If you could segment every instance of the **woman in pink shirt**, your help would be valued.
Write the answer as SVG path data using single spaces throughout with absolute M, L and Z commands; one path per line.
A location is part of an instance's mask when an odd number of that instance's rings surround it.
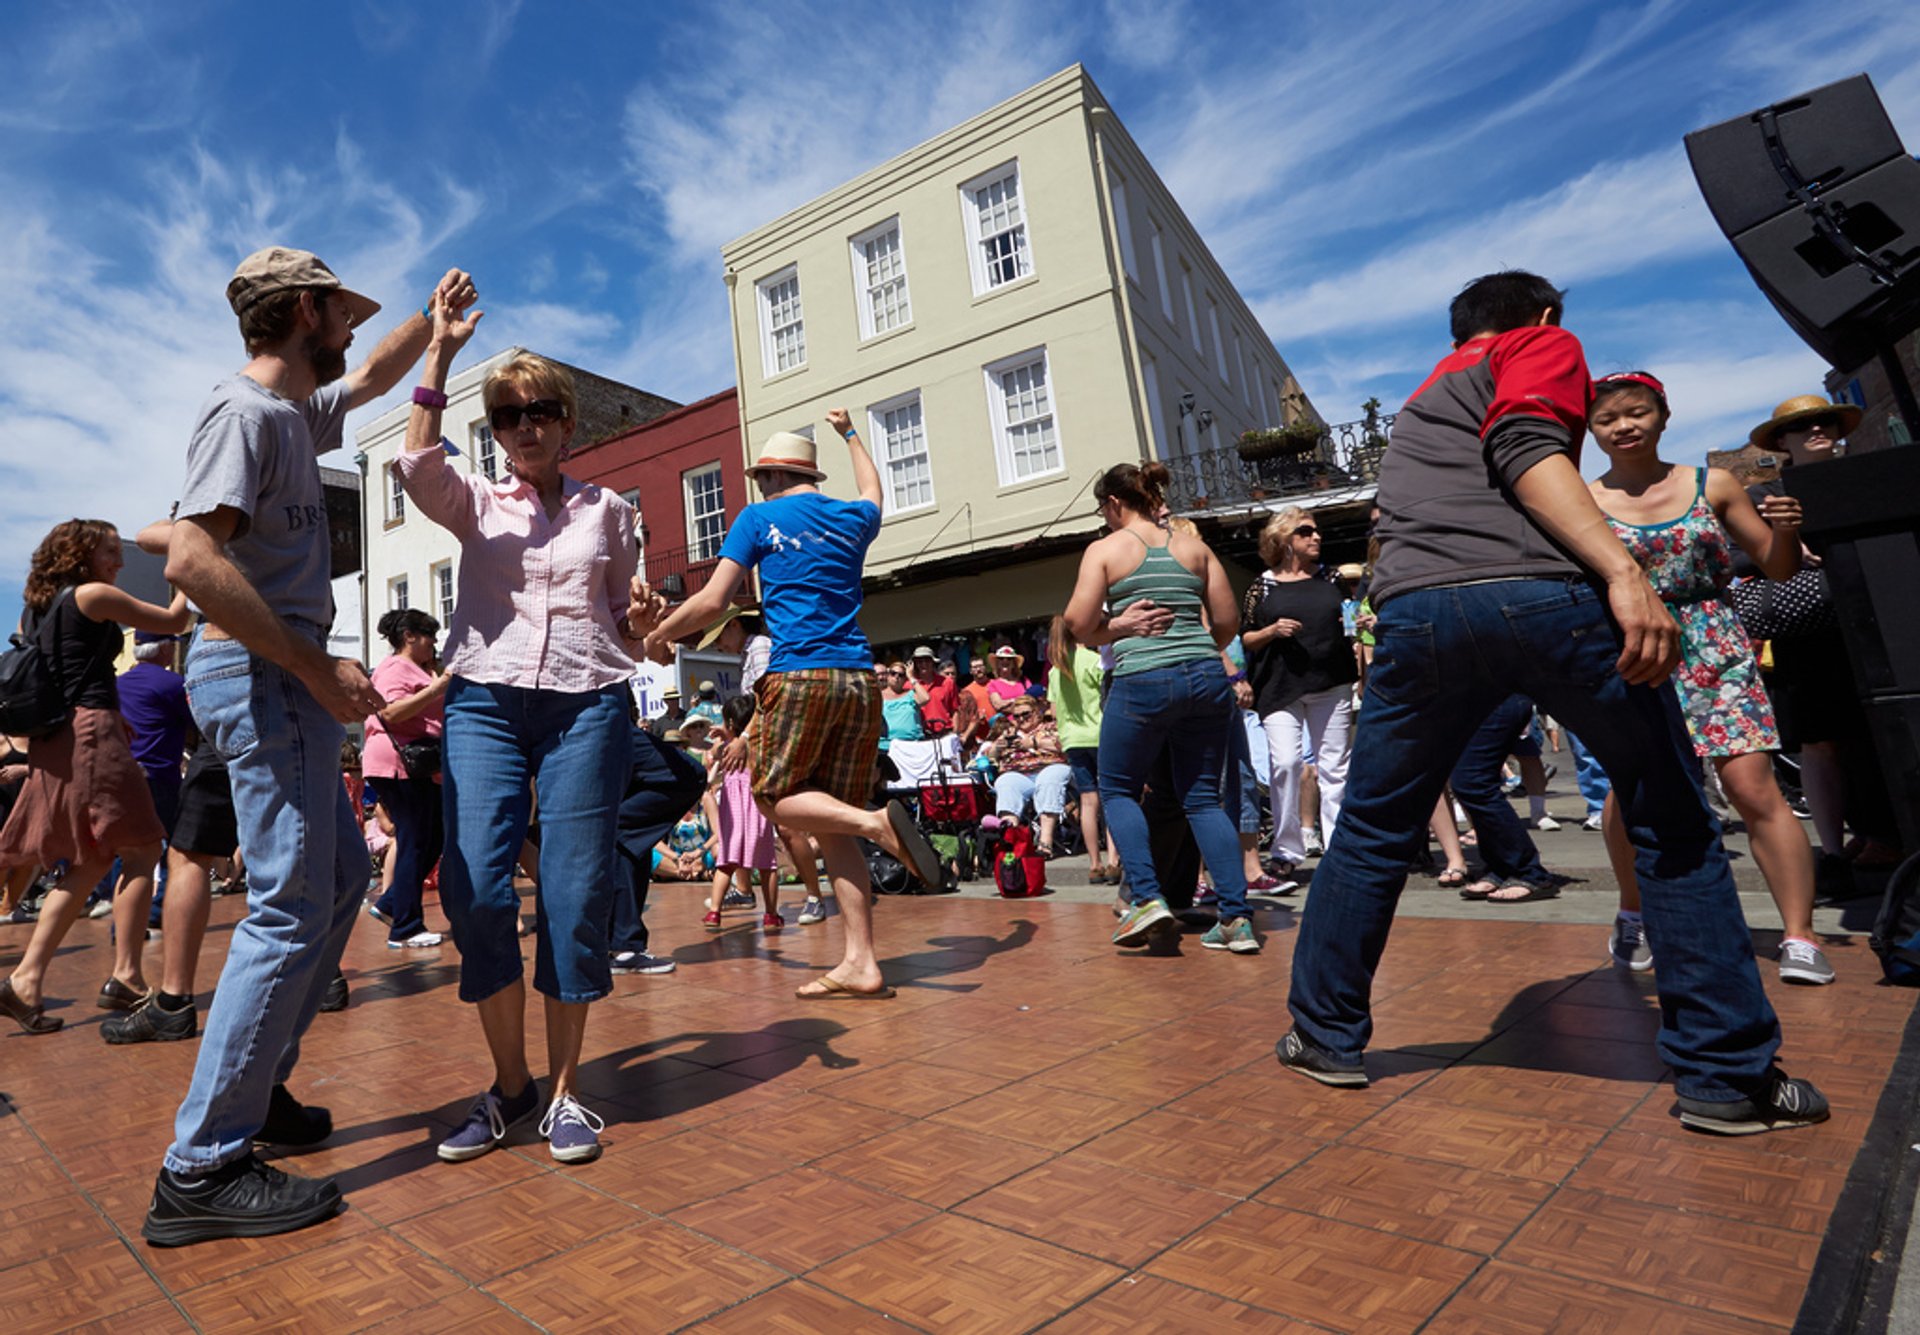
M 544 995 L 551 1094 L 539 1126 L 556 1162 L 575 1163 L 597 1158 L 602 1121 L 579 1102 L 576 1079 L 588 1005 L 612 990 L 608 944 L 617 812 L 631 768 L 628 682 L 640 641 L 626 632 L 649 629 L 658 606 L 649 598 L 638 626 L 627 624 L 638 586 L 634 509 L 609 489 L 567 478 L 560 472 L 576 423 L 575 391 L 565 367 L 525 353 L 492 370 L 482 390 L 491 428 L 509 466 L 498 483 L 453 462 L 439 444 L 446 372 L 481 316 L 451 309 L 436 296 L 431 337 L 398 471 L 411 502 L 461 540 L 457 599 L 448 634 L 443 783 L 447 840 L 440 898 L 462 958 L 459 995 L 478 1007 L 496 1078 L 437 1152 L 444 1161 L 461 1161 L 487 1153 L 543 1106 L 525 1057 L 525 996 L 513 870 L 530 822 L 531 788 L 538 787 L 541 835 L 534 987 Z
M 444 826 L 438 768 L 410 776 L 399 749 L 415 742 L 440 740 L 443 730 L 443 699 L 450 679 L 447 673 L 436 670 L 435 647 L 440 628 L 436 620 L 419 609 L 401 609 L 384 613 L 376 628 L 394 650 L 372 671 L 372 684 L 389 703 L 366 720 L 361 772 L 394 824 L 394 847 L 389 854 L 392 875 L 384 893 L 367 907 L 369 915 L 387 925 L 389 949 L 423 949 L 442 945 L 442 934 L 427 930 L 422 904 L 424 883 L 442 854 Z

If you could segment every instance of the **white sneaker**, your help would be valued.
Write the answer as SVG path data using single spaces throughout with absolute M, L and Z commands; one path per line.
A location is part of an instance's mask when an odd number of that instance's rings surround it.
M 1542 815 L 1533 822 L 1533 828 L 1542 832 L 1554 832 L 1562 829 L 1562 824 L 1550 815 Z
M 1602 812 L 1593 812 L 1588 815 L 1582 823 L 1580 828 L 1585 831 L 1599 833 L 1604 829 Z
M 1303 839 L 1304 851 L 1307 856 L 1319 856 L 1323 854 L 1323 847 L 1321 838 L 1317 830 L 1304 832 Z
M 429 931 L 424 931 L 411 937 L 398 941 L 388 939 L 387 946 L 389 950 L 408 949 L 426 949 L 442 946 L 444 939 L 443 934 Z
M 1779 975 L 1782 981 L 1816 985 L 1831 984 L 1835 979 L 1834 971 L 1817 944 L 1796 938 L 1790 938 L 1783 941 L 1778 951 Z
M 814 925 L 824 921 L 826 916 L 823 900 L 819 898 L 807 898 L 796 919 L 799 925 Z

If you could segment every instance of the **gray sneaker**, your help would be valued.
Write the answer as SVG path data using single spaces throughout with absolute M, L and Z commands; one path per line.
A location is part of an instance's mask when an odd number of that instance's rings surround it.
M 540 1134 L 549 1141 L 551 1158 L 560 1163 L 589 1162 L 602 1152 L 597 1135 L 606 1128 L 603 1120 L 583 1106 L 572 1095 L 562 1094 L 550 1104 L 539 1128 Z
M 814 925 L 824 921 L 827 916 L 823 899 L 810 897 L 805 900 L 796 920 L 800 926 Z
M 1827 1099 L 1807 1080 L 1790 1078 L 1776 1068 L 1769 1072 L 1762 1086 L 1749 1096 L 1728 1102 L 1713 1102 L 1678 1096 L 1679 1120 L 1687 1128 L 1723 1135 L 1749 1135 L 1822 1123 L 1830 1117 Z
M 1175 919 L 1164 900 L 1155 898 L 1134 905 L 1121 919 L 1112 939 L 1115 946 L 1130 947 L 1145 945 L 1155 935 L 1176 930 Z
M 1653 967 L 1653 955 L 1647 943 L 1643 921 L 1617 916 L 1610 939 L 1610 957 L 1615 966 L 1638 972 L 1650 971 Z
M 1361 1060 L 1339 1058 L 1311 1044 L 1295 1030 L 1287 1033 L 1276 1046 L 1276 1056 L 1282 1065 L 1321 1083 L 1333 1087 L 1364 1088 L 1369 1082 Z
M 1245 954 L 1258 953 L 1261 949 L 1261 942 L 1247 917 L 1239 917 L 1228 923 L 1216 923 L 1202 936 L 1200 944 L 1205 948 Z
M 1835 982 L 1835 972 L 1817 944 L 1797 938 L 1783 940 L 1778 952 L 1779 976 L 1782 981 L 1814 985 L 1825 985 Z
M 645 974 L 660 975 L 674 972 L 677 967 L 676 961 L 669 957 L 659 957 L 643 951 L 622 951 L 613 955 L 610 960 L 610 969 L 613 974 L 620 975 Z
M 542 1107 L 537 1083 L 530 1081 L 522 1094 L 510 1100 L 503 1096 L 496 1085 L 483 1092 L 470 1109 L 464 1122 L 436 1148 L 438 1156 L 442 1161 L 457 1162 L 473 1159 L 490 1151 L 503 1142 L 512 1129 L 532 1118 Z

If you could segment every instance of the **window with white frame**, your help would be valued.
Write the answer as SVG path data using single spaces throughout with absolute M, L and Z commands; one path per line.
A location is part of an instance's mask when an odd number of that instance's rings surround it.
M 1240 389 L 1244 402 L 1250 410 L 1253 405 L 1252 390 L 1247 379 L 1243 343 L 1237 328 L 1233 335 L 1234 353 Z
M 1195 301 L 1191 271 L 1183 261 L 1181 265 L 1181 285 L 1190 336 L 1194 349 L 1204 357 L 1205 348 Z
M 869 408 L 870 430 L 886 489 L 886 513 L 891 514 L 933 505 L 934 499 L 930 459 L 920 394 L 918 390 Z
M 618 493 L 632 508 L 634 513 L 632 535 L 637 555 L 638 565 L 637 572 L 642 579 L 646 579 L 645 525 L 640 506 L 640 489 L 636 487 Z
M 1171 439 L 1165 435 L 1165 419 L 1158 381 L 1157 365 L 1152 356 L 1143 356 L 1142 365 L 1149 415 L 1155 431 L 1161 434 L 1160 447 L 1163 459 L 1172 456 Z
M 1118 234 L 1122 260 L 1125 273 L 1137 282 L 1140 277 L 1127 204 L 1127 199 L 1124 181 L 1116 174 L 1110 172 L 1114 224 Z
M 498 481 L 498 453 L 496 441 L 489 424 L 483 420 L 470 425 L 470 452 L 477 469 L 490 481 Z
M 757 283 L 764 372 L 768 378 L 806 364 L 806 346 L 800 287 L 796 266 L 789 267 Z
M 1017 162 L 1008 163 L 962 186 L 964 221 L 970 245 L 970 262 L 975 295 L 982 295 L 1031 274 L 1033 265 Z
M 855 277 L 862 338 L 869 338 L 907 325 L 912 319 L 900 223 L 897 216 L 853 238 L 850 243 L 852 266 Z
M 450 626 L 455 606 L 455 587 L 454 570 L 451 561 L 437 563 L 429 569 L 430 582 L 437 604 L 437 618 L 442 628 Z
M 1010 484 L 1061 471 L 1064 467 L 1051 391 L 1047 354 L 1044 347 L 986 367 L 990 414 L 995 434 L 997 459 L 1001 483 Z
M 388 610 L 406 610 L 409 606 L 409 581 L 406 575 L 391 577 L 388 582 Z
M 389 482 L 387 524 L 391 526 L 404 523 L 406 516 L 406 497 L 397 460 L 386 467 Z
M 1210 332 L 1216 355 L 1217 370 L 1223 382 L 1229 381 L 1229 371 L 1225 344 L 1222 338 L 1217 301 L 1209 297 L 1207 305 Z
M 1172 324 L 1176 319 L 1162 239 L 1163 233 L 1159 222 L 1149 214 L 1150 246 L 1156 274 L 1161 307 L 1168 322 Z
M 725 511 L 722 467 L 718 462 L 683 473 L 687 534 L 688 558 L 691 563 L 717 558 L 725 537 Z

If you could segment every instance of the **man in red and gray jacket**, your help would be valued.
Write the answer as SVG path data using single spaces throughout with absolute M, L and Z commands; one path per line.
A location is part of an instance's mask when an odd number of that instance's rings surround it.
M 1576 467 L 1591 385 L 1579 340 L 1559 327 L 1564 295 L 1541 277 L 1515 270 L 1471 282 L 1450 306 L 1454 347 L 1401 411 L 1379 477 L 1381 551 L 1371 589 L 1377 646 L 1336 835 L 1318 867 L 1295 950 L 1289 1005 L 1296 1026 L 1277 1045 L 1282 1064 L 1330 1086 L 1364 1086 L 1371 986 L 1406 874 L 1446 777 L 1478 723 L 1509 694 L 1525 694 L 1589 743 L 1614 785 L 1636 853 L 1647 936 L 1659 961 L 1660 1051 L 1673 1070 L 1683 1124 L 1722 1134 L 1746 1134 L 1824 1121 L 1827 1102 L 1809 1082 L 1787 1078 L 1773 1062 L 1781 1032 L 1763 990 L 1724 847 L 1699 785 L 1691 744 L 1668 676 L 1679 657 L 1678 627 L 1595 505 Z

